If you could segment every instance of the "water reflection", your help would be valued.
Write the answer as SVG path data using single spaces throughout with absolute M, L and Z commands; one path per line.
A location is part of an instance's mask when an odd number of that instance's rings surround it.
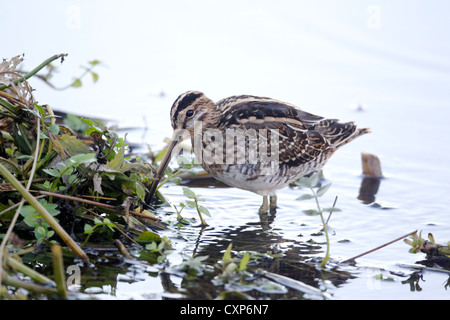
M 214 265 L 222 259 L 223 253 L 231 242 L 234 255 L 242 255 L 246 252 L 250 253 L 252 259 L 247 269 L 255 276 L 248 281 L 256 281 L 262 276 L 257 270 L 263 270 L 280 275 L 316 288 L 322 288 L 325 281 L 335 287 L 341 285 L 354 276 L 347 271 L 341 270 L 337 267 L 325 270 L 316 267 L 316 263 L 310 263 L 316 256 L 323 253 L 322 245 L 283 238 L 277 231 L 269 227 L 275 216 L 268 213 L 267 217 L 262 217 L 261 222 L 249 223 L 236 227 L 228 227 L 218 231 L 213 228 L 199 230 L 197 239 L 193 242 L 196 246 L 193 250 L 196 256 L 208 256 L 207 264 Z M 185 279 L 180 283 L 186 297 L 193 299 L 209 299 L 218 297 L 225 287 L 212 285 L 211 281 L 215 274 L 204 274 L 194 281 Z M 304 292 L 290 288 L 286 288 L 286 292 L 281 294 L 265 293 L 255 289 L 245 293 L 254 298 L 287 299 L 299 299 L 304 298 Z
M 379 189 L 381 181 L 381 179 L 379 178 L 364 176 L 361 182 L 358 199 L 362 201 L 365 204 L 370 204 L 374 203 L 376 198 L 375 196 L 377 193 Z

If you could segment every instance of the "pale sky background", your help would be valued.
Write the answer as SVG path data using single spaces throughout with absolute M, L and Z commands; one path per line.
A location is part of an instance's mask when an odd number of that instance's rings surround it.
M 421 114 L 431 106 L 448 113 L 450 93 L 450 18 L 450 2 L 434 0 L 428 2 L 399 0 L 393 1 L 331 1 L 128 1 L 28 1 L 5 1 L 0 14 L 2 31 L 1 57 L 6 58 L 25 52 L 24 69 L 31 69 L 55 53 L 69 53 L 54 82 L 62 87 L 83 71 L 79 66 L 96 58 L 105 64 L 96 69 L 100 76 L 99 82 L 93 86 L 91 79 L 85 78 L 83 88 L 56 92 L 36 80 L 32 81 L 37 100 L 61 110 L 95 116 L 108 116 L 136 126 L 145 123 L 157 135 L 170 136 L 169 108 L 179 94 L 192 89 L 202 91 L 214 100 L 237 94 L 252 94 L 272 97 L 295 104 L 311 112 L 340 118 L 342 111 L 360 104 L 369 109 L 385 108 L 386 112 L 396 110 L 395 116 L 401 119 L 411 111 L 421 119 Z M 158 96 L 160 91 L 167 93 L 165 99 Z

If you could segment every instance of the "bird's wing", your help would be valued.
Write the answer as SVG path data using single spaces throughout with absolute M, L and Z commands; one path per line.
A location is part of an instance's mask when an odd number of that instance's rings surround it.
M 218 126 L 222 129 L 229 129 L 236 128 L 247 130 L 253 129 L 262 134 L 267 134 L 268 151 L 270 154 L 270 138 L 278 136 L 278 160 L 280 164 L 286 164 L 290 166 L 298 166 L 316 159 L 327 150 L 335 150 L 355 133 L 356 127 L 353 123 L 341 123 L 336 120 L 328 119 L 306 112 L 292 105 L 268 98 L 264 98 L 249 96 L 237 96 L 222 100 L 217 103 L 222 112 L 222 116 Z M 260 131 L 265 129 L 268 131 Z

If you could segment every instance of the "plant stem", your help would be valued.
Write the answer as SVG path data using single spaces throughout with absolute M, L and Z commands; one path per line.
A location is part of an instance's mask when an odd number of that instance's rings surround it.
M 57 288 L 58 295 L 63 298 L 67 298 L 67 289 L 64 271 L 64 266 L 62 256 L 62 250 L 61 246 L 57 245 L 52 245 L 51 249 L 52 253 L 53 263 L 54 275 Z
M 40 194 L 48 196 L 61 198 L 63 199 L 75 201 L 84 203 L 109 209 L 115 210 L 117 211 L 115 206 L 103 203 L 71 196 L 56 193 L 52 192 L 42 191 L 36 191 Z M 151 220 L 156 221 L 160 221 L 160 219 L 143 214 L 138 212 L 132 211 L 130 209 L 129 213 L 141 217 Z M 32 190 L 32 192 L 37 192 L 33 190 Z
M 312 187 L 310 187 L 310 189 L 312 192 L 314 196 L 318 210 L 319 213 L 322 221 L 323 227 L 326 237 L 326 244 L 327 244 L 325 257 L 324 258 L 320 264 L 321 267 L 325 266 L 329 259 L 329 250 L 330 248 L 329 237 L 326 223 L 323 216 L 322 210 L 321 210 L 317 195 Z
M 45 283 L 50 284 L 54 282 L 50 279 L 41 274 L 34 270 L 23 264 L 17 260 L 11 257 L 7 257 L 7 264 L 12 268 L 17 271 L 22 273 L 27 276 L 28 276 L 35 281 L 41 283 Z
M 78 245 L 56 221 L 48 212 L 36 198 L 32 196 L 12 174 L 0 162 L 0 174 L 11 183 L 11 184 L 25 199 L 41 216 L 58 234 L 69 247 L 73 250 L 75 254 L 83 260 L 83 261 L 87 262 L 90 260 L 86 254 Z
M 54 61 L 55 60 L 66 57 L 69 54 L 58 54 L 49 58 L 43 62 L 31 71 L 24 76 L 13 81 L 16 84 L 32 77 L 47 65 Z M 1 87 L 0 85 L 0 90 L 4 90 L 9 86 L 7 85 L 2 85 Z
M 17 277 L 9 276 L 4 274 L 2 280 L 2 281 L 5 285 L 12 286 L 18 288 L 23 288 L 26 290 L 37 294 L 52 295 L 56 293 L 55 289 L 54 289 L 50 287 L 33 283 L 21 280 L 20 281 Z
M 24 198 L 22 198 L 8 228 L 4 238 L 0 244 L 0 288 L 3 277 L 3 253 L 5 252 L 5 248 L 6 244 L 9 240 L 11 234 L 19 215 L 24 203 Z M 19 184 L 23 191 L 29 194 L 28 189 L 29 191 L 33 179 L 36 168 L 37 160 L 36 155 L 33 160 L 33 165 L 31 169 L 30 176 L 26 188 L 22 186 L 18 180 L 1 164 L 1 168 L 0 169 L 4 170 L 4 178 L 9 175 L 12 180 L 7 180 L 11 182 L 14 181 L 15 184 Z M 40 140 L 40 122 L 38 119 L 36 127 L 37 134 L 36 147 L 35 154 L 39 148 Z M 38 201 L 35 199 L 36 203 Z
M 156 190 L 160 190 L 158 189 L 170 180 L 168 179 L 170 179 L 175 177 L 183 171 L 180 170 L 176 172 L 169 177 L 162 181 L 158 186 Z
M 200 218 L 201 222 L 201 225 L 204 226 L 208 226 L 208 225 L 204 219 L 203 218 L 201 213 L 199 209 L 198 200 L 196 199 L 194 199 L 196 207 L 196 209 Z

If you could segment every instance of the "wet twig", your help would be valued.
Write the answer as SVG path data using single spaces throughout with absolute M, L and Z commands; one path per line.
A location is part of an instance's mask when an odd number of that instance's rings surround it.
M 386 243 L 370 250 L 353 257 L 345 260 L 343 261 L 340 262 L 342 263 L 347 263 L 356 259 L 362 256 L 366 255 L 382 248 L 393 243 L 403 239 L 407 237 L 416 233 L 418 231 L 416 230 L 407 234 L 397 238 Z
M 37 192 L 42 195 L 51 196 L 60 198 L 68 200 L 80 202 L 109 209 L 116 210 L 117 212 L 117 207 L 115 206 L 103 203 L 72 196 L 65 195 L 51 192 L 43 191 L 31 191 L 33 192 Z M 160 219 L 134 211 L 130 210 L 129 213 L 134 215 L 152 220 L 156 221 L 160 221 Z

